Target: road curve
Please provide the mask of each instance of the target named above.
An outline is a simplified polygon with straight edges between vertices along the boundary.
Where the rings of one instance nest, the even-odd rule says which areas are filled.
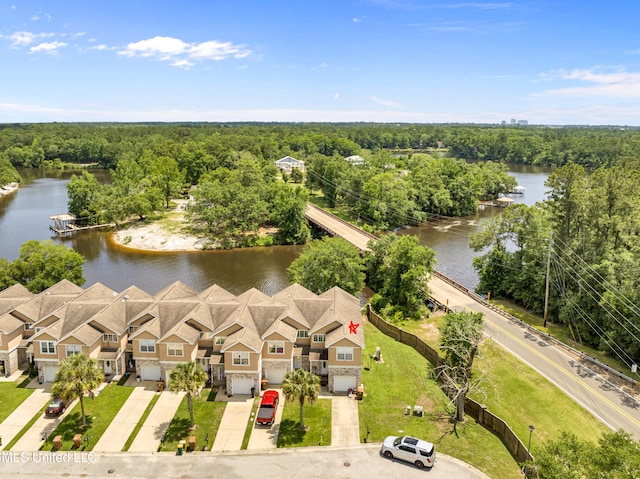
[[[536,370],[588,410],[611,429],[624,429],[640,441],[640,403],[637,389],[623,388],[617,386],[592,368],[589,362],[550,342],[541,334],[537,334],[517,321],[512,320],[488,308],[441,279],[434,276],[429,284],[434,298],[456,311],[473,311],[483,313],[485,318],[485,333],[499,344]]]

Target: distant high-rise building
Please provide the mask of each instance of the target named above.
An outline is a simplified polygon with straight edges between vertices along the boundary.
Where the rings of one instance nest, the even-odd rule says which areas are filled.
[[[511,125],[513,125],[517,124],[517,120],[512,118],[510,121]]]
[[[521,125],[525,126],[528,125],[528,120],[518,120],[518,124]]]

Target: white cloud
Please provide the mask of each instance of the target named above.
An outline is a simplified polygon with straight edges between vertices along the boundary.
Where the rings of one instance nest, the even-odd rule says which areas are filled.
[[[201,43],[192,45],[188,53],[189,58],[196,59],[205,59],[219,61],[229,57],[233,57],[239,59],[246,58],[251,52],[248,50],[242,48],[242,46],[236,46],[229,42],[208,41]]]
[[[37,16],[32,16],[30,19],[34,21],[36,21],[40,19],[40,17],[36,15]]]
[[[50,42],[48,43],[42,43],[36,46],[30,48],[30,53],[44,52],[50,54],[58,54],[58,49],[67,46],[67,43],[61,42]]]
[[[591,70],[584,70],[576,69],[571,71],[559,70],[555,75],[558,79],[579,83],[578,85],[561,88],[547,90],[533,95],[536,96],[553,96],[592,97],[596,96],[605,97],[636,98],[640,98],[640,73],[636,72],[617,71],[617,72],[604,73]]]
[[[353,19],[352,17],[352,22],[355,23],[360,23],[361,21],[361,19],[356,17],[354,17]]]
[[[89,47],[89,50],[104,50],[113,49],[113,48],[103,44],[100,44],[95,46]]]
[[[341,96],[339,92],[336,92],[333,97],[335,99],[341,98],[339,97]]]
[[[328,63],[324,62],[320,64],[312,67],[309,69],[313,71],[315,70],[328,68]]]
[[[27,45],[33,42],[38,36],[30,32],[22,32],[15,32],[7,37],[11,40],[12,43],[11,46],[14,47]]]
[[[128,44],[125,49],[118,54],[130,57],[141,57],[164,61],[170,61],[170,65],[182,68],[190,68],[197,62],[208,60],[219,61],[232,57],[238,59],[247,58],[252,52],[241,45],[235,45],[230,42],[209,41],[198,43],[187,43],[177,38],[157,36],[153,38]]]
[[[385,100],[375,96],[374,96],[370,99],[374,102],[382,106],[393,108],[398,108],[402,106],[402,105],[396,102]]]
[[[129,43],[125,49],[118,53],[129,57],[140,56],[148,58],[155,57],[165,60],[173,56],[179,55],[185,52],[188,48],[188,44],[177,38],[156,36],[154,38],[133,43]]]

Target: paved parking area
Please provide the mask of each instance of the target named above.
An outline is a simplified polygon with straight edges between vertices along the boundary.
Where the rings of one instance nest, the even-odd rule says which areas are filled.
[[[160,393],[160,397],[154,406],[134,440],[129,449],[130,452],[150,452],[157,451],[162,438],[175,414],[185,394],[184,392],[178,393],[167,391]]]

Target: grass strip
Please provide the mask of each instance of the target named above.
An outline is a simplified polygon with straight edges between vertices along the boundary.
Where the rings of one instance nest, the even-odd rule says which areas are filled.
[[[34,392],[32,389],[26,389],[19,386],[23,381],[29,381],[28,377],[26,380],[21,376],[17,381],[0,383],[0,422],[1,424],[25,399]]]
[[[133,430],[121,451],[128,451],[132,443],[143,425],[160,396],[160,394],[155,394],[146,408],[137,424],[136,425]]]
[[[45,410],[48,404],[40,409],[31,419],[20,431],[6,446],[4,449],[6,450],[10,450],[24,435],[44,413]]]
[[[313,404],[305,403],[304,408],[304,417],[305,431],[299,428],[300,423],[299,421],[300,409],[298,400],[285,401],[284,408],[277,441],[277,448],[290,447],[297,447],[331,445],[331,439],[332,403],[331,399],[319,398]]]
[[[123,387],[116,384],[110,384],[103,388],[101,392],[92,400],[85,396],[84,402],[86,418],[86,425],[82,424],[80,403],[78,402],[65,418],[49,436],[48,442],[40,450],[48,450],[53,447],[49,440],[58,435],[62,436],[62,445],[61,450],[66,451],[76,450],[73,441],[75,434],[82,434],[83,438],[88,438],[77,450],[90,451],[94,447],[127,399],[135,388],[129,387]]]
[[[217,388],[212,389],[206,388],[201,391],[200,397],[193,397],[193,410],[196,427],[192,429],[190,426],[190,417],[187,405],[187,398],[184,397],[175,415],[165,433],[165,442],[159,446],[159,451],[176,451],[178,444],[181,440],[188,440],[189,436],[196,436],[196,448],[201,449],[205,447],[210,450],[218,430],[227,402],[215,402]]]
[[[255,425],[255,420],[257,412],[258,411],[261,399],[259,396],[255,396],[252,408],[251,414],[244,434],[242,443],[241,450],[245,450],[247,449],[251,434]]]

